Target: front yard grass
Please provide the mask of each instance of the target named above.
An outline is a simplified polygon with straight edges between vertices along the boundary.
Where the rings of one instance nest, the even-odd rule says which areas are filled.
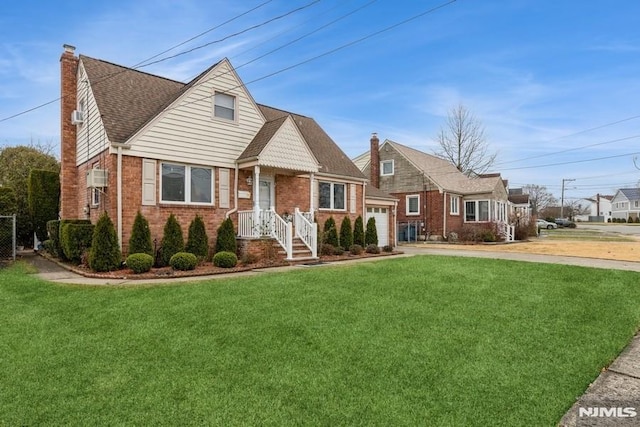
[[[639,273],[497,260],[431,256],[420,256],[338,267],[316,267],[239,279],[156,286],[110,287],[61,286],[40,281],[19,263],[0,272],[0,425],[321,425],[554,426],[597,375],[628,344],[640,323]]]
[[[541,234],[545,235],[551,240],[564,240],[587,241],[616,242],[635,242],[638,240],[631,236],[626,236],[619,233],[604,232],[602,231],[590,229],[581,229],[579,227],[574,229],[568,228],[563,228],[547,230],[545,229],[541,230]]]

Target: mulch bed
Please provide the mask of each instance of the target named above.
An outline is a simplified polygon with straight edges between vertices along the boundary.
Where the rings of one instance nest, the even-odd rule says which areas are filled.
[[[64,268],[73,272],[89,278],[120,279],[154,279],[188,277],[193,277],[250,271],[260,269],[301,264],[319,264],[368,258],[394,255],[403,253],[397,251],[377,254],[363,253],[359,255],[346,254],[342,255],[322,256],[317,260],[307,260],[303,262],[291,262],[275,260],[265,260],[250,264],[239,264],[235,267],[231,268],[222,268],[214,266],[211,262],[203,263],[197,266],[195,270],[185,271],[174,270],[170,267],[153,268],[148,272],[139,274],[135,274],[131,269],[125,267],[119,270],[108,272],[95,272],[85,265],[74,265],[63,262],[41,251],[41,255]]]

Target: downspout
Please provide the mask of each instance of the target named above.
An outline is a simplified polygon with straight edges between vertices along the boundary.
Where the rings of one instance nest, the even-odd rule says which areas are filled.
[[[123,228],[122,219],[123,215],[122,190],[122,149],[130,149],[130,145],[119,143],[112,143],[111,146],[117,149],[117,182],[116,193],[117,225],[117,231],[120,250],[122,250]]]
[[[234,184],[234,207],[225,213],[225,218],[229,218],[229,216],[237,211],[238,207],[238,194],[239,172],[239,167],[237,163],[236,163],[235,167]]]
[[[443,238],[446,239],[447,233],[447,211],[446,207],[447,193],[448,192],[444,191],[443,212]]]

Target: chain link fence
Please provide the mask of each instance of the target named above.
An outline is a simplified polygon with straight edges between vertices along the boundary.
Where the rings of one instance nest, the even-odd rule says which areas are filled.
[[[15,261],[16,257],[16,215],[11,216],[0,216],[0,263],[4,261],[11,260]]]

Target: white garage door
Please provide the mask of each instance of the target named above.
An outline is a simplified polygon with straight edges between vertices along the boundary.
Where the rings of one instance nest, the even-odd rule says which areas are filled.
[[[378,236],[378,246],[385,246],[389,244],[388,239],[389,232],[388,213],[388,209],[383,207],[368,207],[367,210],[366,221],[368,221],[371,217],[375,218],[376,228]]]

